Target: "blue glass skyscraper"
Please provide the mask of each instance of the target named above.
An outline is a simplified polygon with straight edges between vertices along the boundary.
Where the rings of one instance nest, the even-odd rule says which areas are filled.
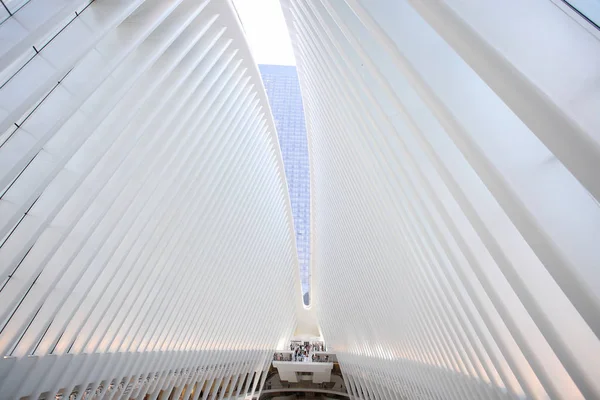
[[[297,73],[295,66],[261,65],[259,67],[269,100],[276,125],[286,173],[291,200],[300,266],[300,273],[305,303],[308,304],[308,294],[310,278],[310,194],[308,148],[303,108]]]

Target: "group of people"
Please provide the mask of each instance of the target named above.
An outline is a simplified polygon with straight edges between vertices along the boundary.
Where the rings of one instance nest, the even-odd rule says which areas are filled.
[[[315,362],[329,362],[329,355],[317,354],[313,354],[312,357],[312,361]]]
[[[290,354],[276,353],[274,356],[274,361],[292,361],[292,355]]]
[[[323,342],[314,342],[312,345],[314,351],[326,351],[326,350],[325,346]]]
[[[290,345],[290,350],[294,352],[293,355],[293,361],[306,362],[312,361],[315,362],[319,361],[324,362],[326,357],[327,361],[329,357],[327,355],[325,358],[317,356],[318,355],[310,352],[321,351],[325,351],[325,347],[322,342],[306,343],[303,344],[299,342],[292,342]]]
[[[329,362],[329,355],[323,354],[316,354],[315,352],[327,351],[325,345],[321,342],[308,343],[308,342],[300,343],[302,342],[292,342],[290,345],[290,351],[293,353],[278,353],[274,354],[273,361],[279,361],[312,362]]]
[[[315,354],[312,354],[312,357],[309,357],[309,352],[305,349],[301,350],[297,349],[292,353],[275,353],[273,359],[275,361],[297,361],[301,362],[316,361]]]
[[[312,351],[326,351],[326,349],[324,343],[320,342],[316,342],[310,343],[306,342],[303,344],[300,342],[291,342],[290,345],[290,349],[291,351],[295,351],[299,349],[308,351],[309,353]]]

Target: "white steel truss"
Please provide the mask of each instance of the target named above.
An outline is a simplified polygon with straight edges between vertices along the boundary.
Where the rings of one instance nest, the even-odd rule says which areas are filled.
[[[425,0],[281,0],[296,56],[306,115],[311,166],[312,303],[329,349],[335,351],[354,399],[468,399],[507,398],[600,399],[600,178],[600,32],[558,0],[502,1]]]
[[[244,398],[260,388],[274,350],[287,341],[295,328],[295,311],[301,297],[291,212],[276,133],[258,70],[250,54],[238,18],[229,0],[159,0],[99,1],[50,0],[4,1],[0,13],[0,355],[0,398],[138,398]]]

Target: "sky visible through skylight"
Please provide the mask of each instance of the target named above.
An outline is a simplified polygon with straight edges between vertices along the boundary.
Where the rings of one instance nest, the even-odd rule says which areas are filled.
[[[300,275],[304,305],[310,305],[310,186],[307,142],[302,103],[295,66],[295,60],[289,35],[279,0],[233,0],[255,60],[259,66],[277,128],[290,195],[299,261]]]
[[[233,1],[243,25],[252,52],[257,64],[290,65],[296,65],[295,60],[289,36],[281,8],[278,0],[235,0]]]

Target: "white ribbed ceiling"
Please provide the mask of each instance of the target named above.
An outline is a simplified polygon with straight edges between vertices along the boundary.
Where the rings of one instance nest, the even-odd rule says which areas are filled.
[[[301,300],[291,213],[280,152],[264,89],[231,4],[224,1],[171,0],[101,1],[31,0],[20,8],[16,2],[5,3],[13,14],[0,24],[0,66],[3,78],[0,94],[0,355],[0,398],[61,394],[110,393],[131,396],[156,395],[174,390],[190,399],[210,390],[242,394],[256,390],[274,350],[288,339],[295,327],[295,311]]]
[[[336,351],[350,396],[359,399],[600,399],[600,181],[596,175],[600,167],[600,33],[561,0],[440,1],[281,0],[296,55],[308,130],[311,173],[312,296],[309,310],[302,307],[292,216],[279,146],[267,99],[237,16],[229,0],[3,0],[0,9],[0,356],[0,398],[170,398],[196,399],[251,398],[265,383],[274,349],[285,349],[291,334],[323,334],[329,350]]]
[[[547,0],[486,2],[453,1],[281,0],[295,50],[307,122],[311,165],[313,302],[328,347],[336,352],[353,397],[370,399],[423,398],[433,399],[546,398],[563,399],[600,398],[600,219],[598,171],[600,167],[600,34],[560,1]]]

